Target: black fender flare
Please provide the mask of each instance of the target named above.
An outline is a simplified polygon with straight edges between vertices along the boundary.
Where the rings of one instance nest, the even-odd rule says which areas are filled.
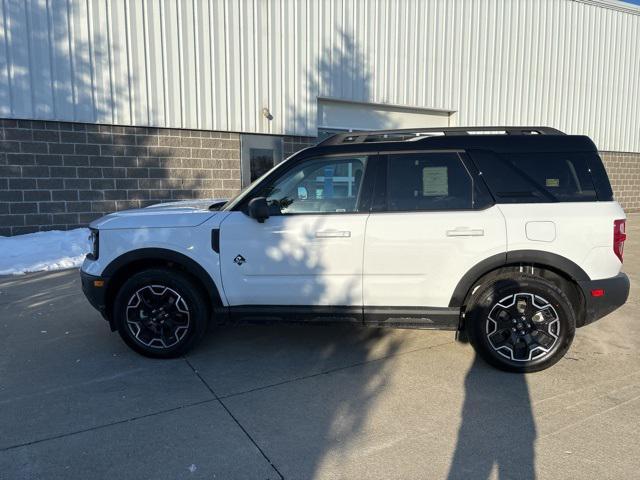
[[[483,260],[467,271],[460,280],[455,288],[448,307],[462,307],[469,291],[479,279],[488,273],[501,267],[521,264],[532,265],[550,269],[567,276],[575,282],[587,281],[591,279],[582,268],[570,259],[554,253],[536,250],[515,250],[494,255]]]
[[[156,261],[164,263],[170,262],[179,265],[201,282],[214,306],[221,306],[222,303],[218,287],[213,279],[205,269],[193,259],[183,254],[170,249],[158,248],[142,248],[127,252],[117,257],[106,266],[101,276],[107,279],[113,278],[123,269],[135,262],[146,261]]]

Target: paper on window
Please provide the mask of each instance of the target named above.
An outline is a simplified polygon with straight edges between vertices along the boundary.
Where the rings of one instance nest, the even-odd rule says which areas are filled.
[[[423,196],[441,196],[448,195],[448,180],[447,167],[423,167]]]

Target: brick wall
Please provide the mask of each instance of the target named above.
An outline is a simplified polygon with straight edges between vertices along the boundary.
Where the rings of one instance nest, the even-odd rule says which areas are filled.
[[[48,229],[67,229],[82,226],[106,213],[124,209],[141,207],[161,201],[232,196],[240,187],[240,151],[238,133],[112,126],[55,122],[8,120],[0,120],[0,235],[13,235]]]
[[[640,212],[640,153],[600,152],[613,189],[615,198],[623,207],[627,213],[634,212]]]

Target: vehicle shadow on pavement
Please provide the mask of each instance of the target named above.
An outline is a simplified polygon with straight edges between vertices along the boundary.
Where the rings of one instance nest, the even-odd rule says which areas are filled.
[[[489,366],[476,356],[465,378],[465,395],[456,447],[448,477],[448,480],[493,478],[492,473],[495,467],[497,478],[517,478],[522,480],[535,479],[535,451],[536,429],[527,382],[525,375],[501,372]]]

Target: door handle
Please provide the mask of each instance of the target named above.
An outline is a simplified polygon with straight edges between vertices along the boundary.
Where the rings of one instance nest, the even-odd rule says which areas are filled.
[[[319,231],[315,233],[316,238],[348,238],[351,236],[351,232],[349,231],[327,230],[325,231]]]
[[[484,229],[472,229],[465,227],[458,227],[451,230],[446,230],[446,235],[449,237],[472,236],[484,236]]]

